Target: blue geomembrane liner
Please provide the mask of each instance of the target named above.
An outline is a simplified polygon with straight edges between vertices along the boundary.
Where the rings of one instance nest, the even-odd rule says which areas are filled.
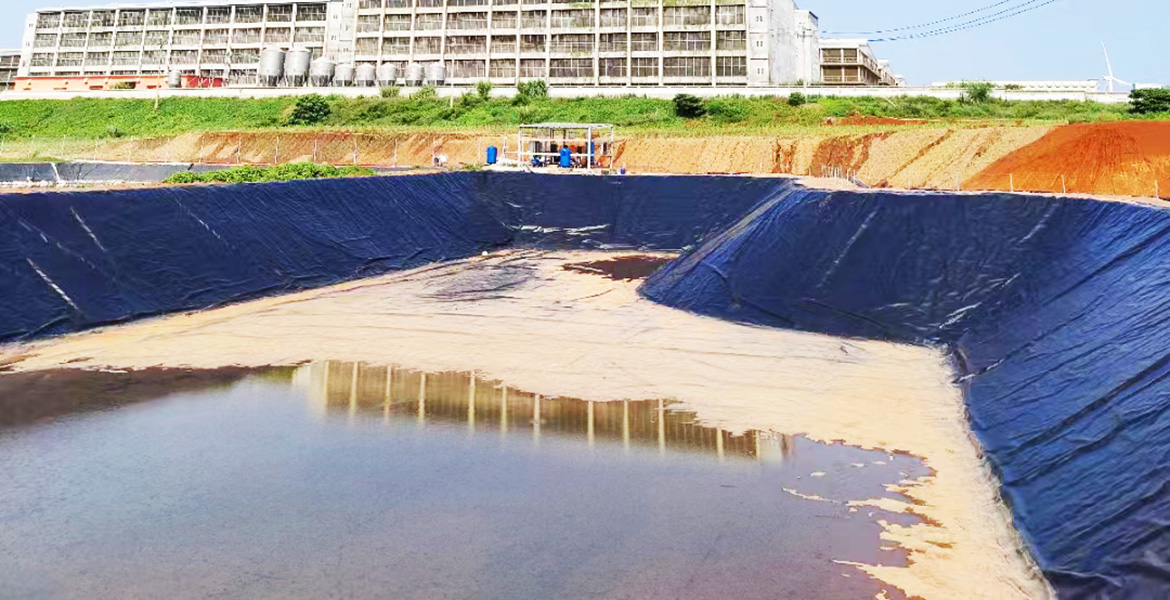
[[[476,172],[417,176],[230,186],[0,196],[0,340],[26,339],[156,314],[200,308],[468,256],[503,247],[680,249],[689,251],[645,282],[642,294],[666,305],[726,319],[837,335],[936,345],[953,351],[962,374],[971,422],[999,475],[1019,528],[1049,580],[1064,597],[1148,598],[1170,596],[1170,266],[1170,210],[1113,202],[1005,194],[851,192],[808,190],[784,179],[729,177],[613,177]]]
[[[1002,478],[1004,494],[1014,509],[1015,519],[1046,575],[1063,597],[1162,598],[1170,595],[1170,246],[1170,210],[1115,202],[1003,194],[959,195],[792,190],[775,197],[700,248],[654,274],[641,289],[644,295],[664,304],[722,318],[857,337],[944,345],[954,350],[963,371],[972,426]]]

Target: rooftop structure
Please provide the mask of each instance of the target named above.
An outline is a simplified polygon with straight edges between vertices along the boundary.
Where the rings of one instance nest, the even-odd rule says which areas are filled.
[[[313,1],[195,0],[152,4],[117,4],[99,8],[42,8],[28,17],[22,50],[21,77],[93,77],[179,73],[225,78],[229,85],[258,85],[266,49],[307,50],[310,59],[324,58],[345,67],[393,65],[398,75],[416,72],[408,67],[442,64],[446,83],[467,84],[486,79],[503,86],[529,79],[544,79],[553,85],[666,85],[763,86],[819,82],[817,16],[788,0],[424,0],[319,0]]]

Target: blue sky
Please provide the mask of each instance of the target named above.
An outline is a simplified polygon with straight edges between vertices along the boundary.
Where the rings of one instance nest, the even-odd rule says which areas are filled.
[[[1170,23],[1170,0],[1056,0],[1052,4],[1009,19],[965,31],[932,38],[875,44],[879,57],[891,59],[894,69],[916,84],[959,79],[1098,79],[1106,73],[1100,42],[1107,43],[1117,77],[1132,82],[1154,82],[1170,84],[1170,69],[1167,65],[1165,41]],[[998,0],[797,0],[800,5],[819,15],[822,29],[832,31],[867,31],[899,28],[943,19],[993,4]],[[113,0],[2,0],[4,20],[0,21],[0,46],[18,48],[25,15],[39,7],[54,5],[93,6],[108,4]],[[1029,0],[1014,0],[1005,7]]]

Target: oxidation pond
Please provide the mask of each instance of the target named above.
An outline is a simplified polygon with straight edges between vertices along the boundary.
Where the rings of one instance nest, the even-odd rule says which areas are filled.
[[[882,547],[877,520],[908,522],[907,517],[845,502],[891,496],[884,485],[928,474],[919,460],[759,431],[729,432],[705,426],[662,399],[601,403],[538,396],[464,373],[429,373],[353,363],[321,362],[293,369],[101,373],[63,370],[0,376],[0,597],[9,598],[569,598],[845,598],[902,597],[897,591],[845,563],[905,565],[904,552]]]

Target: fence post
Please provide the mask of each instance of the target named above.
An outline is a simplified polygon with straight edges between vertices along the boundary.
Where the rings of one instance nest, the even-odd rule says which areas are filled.
[[[98,148],[99,142],[97,137],[95,137],[94,145],[93,160],[96,161],[98,160]]]
[[[313,143],[314,141],[313,150],[313,162],[318,164],[319,160],[318,156],[319,135],[315,133]]]
[[[242,134],[237,134],[237,142],[236,163],[237,165],[241,163],[242,145]]]
[[[396,138],[394,139],[393,162],[393,166],[398,166],[398,139]]]
[[[1160,193],[1159,181],[1156,178],[1155,183],[1155,198],[1161,198]]]
[[[280,150],[279,141],[279,135],[275,135],[275,142],[274,157],[273,164],[275,165],[279,164],[279,148]]]
[[[353,164],[356,166],[358,163],[358,138],[356,134],[352,136],[354,152],[353,153]]]
[[[1064,174],[1062,174],[1061,177],[1062,188],[1062,192],[1063,194],[1067,194],[1066,180]]]
[[[1010,173],[1009,176],[1009,183],[1010,191],[1014,193],[1014,173]]]
[[[199,139],[199,148],[198,153],[196,159],[196,164],[202,164],[202,156],[204,148],[204,137],[201,132]]]
[[[63,134],[61,142],[60,151],[59,153],[61,158],[64,158],[65,150],[65,146],[66,136],[64,135]]]

